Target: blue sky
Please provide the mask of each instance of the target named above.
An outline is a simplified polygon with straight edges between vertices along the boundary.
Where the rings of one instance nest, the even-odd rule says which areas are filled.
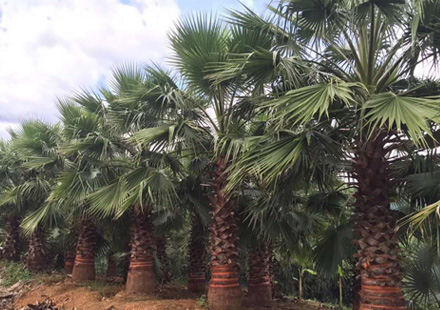
[[[65,0],[0,0],[0,138],[8,137],[7,128],[14,128],[24,119],[37,118],[52,122],[58,121],[58,114],[55,103],[57,98],[68,96],[80,88],[92,88],[104,84],[113,66],[126,62],[155,63],[164,64],[171,51],[167,48],[167,34],[179,17],[198,11],[211,11],[221,15],[226,13],[225,8],[241,9],[240,1],[230,0]],[[263,11],[268,0],[243,0],[243,3],[259,12]]]

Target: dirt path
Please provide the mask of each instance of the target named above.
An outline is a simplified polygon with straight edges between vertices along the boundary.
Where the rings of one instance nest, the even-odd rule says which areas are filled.
[[[126,296],[123,292],[123,286],[119,285],[112,285],[106,286],[100,283],[94,282],[89,285],[81,285],[71,282],[71,280],[66,280],[50,285],[41,285],[36,287],[25,295],[19,298],[15,302],[15,308],[20,309],[30,304],[34,304],[49,297],[59,308],[68,310],[72,309],[81,310],[163,310],[167,309],[172,310],[194,310],[198,309],[196,300],[187,298],[159,299],[154,299],[142,296]]]
[[[29,304],[35,304],[49,298],[61,309],[66,310],[206,310],[207,308],[202,301],[193,296],[186,291],[184,286],[172,285],[168,285],[160,289],[156,292],[155,297],[135,296],[128,296],[123,293],[123,285],[119,284],[106,283],[102,281],[98,281],[87,284],[78,284],[74,283],[69,279],[59,279],[59,282],[42,284],[38,285],[28,292],[15,299],[15,309],[19,310],[24,308]],[[283,302],[274,302],[272,309],[283,310],[317,310],[322,308],[318,303],[308,302],[299,302],[285,301]]]

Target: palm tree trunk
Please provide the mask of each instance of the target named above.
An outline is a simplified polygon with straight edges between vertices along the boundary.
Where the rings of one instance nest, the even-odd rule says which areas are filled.
[[[30,270],[34,272],[40,272],[45,270],[49,264],[48,263],[46,246],[44,230],[39,226],[31,235],[30,237],[28,250],[26,254],[25,263],[26,267]]]
[[[360,295],[359,295],[361,287],[361,281],[357,271],[356,269],[355,272],[353,283],[353,303],[352,310],[359,310],[360,308]]]
[[[203,230],[202,224],[197,216],[192,216],[192,222],[191,233],[188,252],[189,254],[189,262],[190,262],[188,278],[188,291],[199,294],[205,293],[206,287],[206,239]]]
[[[247,303],[249,307],[271,307],[272,299],[272,291],[269,268],[269,252],[265,246],[261,246],[259,249],[255,249],[250,256],[249,267],[250,265],[249,273],[248,286],[248,290]]]
[[[2,253],[2,257],[7,260],[14,261],[16,262],[20,260],[20,237],[19,239],[20,232],[19,230],[20,222],[17,216],[10,215],[7,220],[6,233],[4,245]]]
[[[385,149],[386,135],[378,131],[373,140],[358,142],[355,154],[355,160],[353,164],[354,171],[358,184],[358,189],[356,196],[355,232],[358,236],[358,250],[356,256],[358,260],[357,266],[361,273],[360,310],[387,310],[406,309],[406,304],[402,290],[402,271],[400,253],[396,230],[396,219],[391,212],[389,193],[391,189],[388,163],[385,157],[387,152]]]
[[[150,212],[135,206],[134,211],[134,215],[131,240],[130,244],[131,248],[130,264],[127,278],[126,289],[128,293],[153,293],[156,284],[155,277],[153,270],[153,226]]]
[[[79,230],[75,261],[73,268],[72,275],[72,279],[75,281],[95,280],[95,268],[96,246],[96,226],[90,219],[84,218],[81,222]]]
[[[235,213],[237,205],[236,199],[232,198],[225,192],[226,178],[225,172],[227,168],[227,161],[222,158],[218,158],[216,162],[215,174],[214,197],[212,197],[213,209],[212,218],[213,222],[210,228],[211,234],[211,242],[210,246],[211,252],[211,278],[208,291],[208,302],[211,310],[235,310],[241,307],[242,294],[238,280],[239,265],[238,248],[238,235],[237,218]]]
[[[72,273],[76,254],[74,250],[70,250],[66,252],[64,268],[64,272],[67,274],[71,274]]]
[[[156,240],[156,251],[157,257],[160,263],[160,273],[159,282],[162,284],[166,284],[170,282],[172,278],[171,273],[169,269],[169,262],[168,257],[166,252],[168,240],[167,240],[166,236],[161,236],[163,237],[157,237]]]
[[[106,273],[106,277],[108,278],[112,278],[116,276],[116,272],[117,266],[116,262],[113,257],[114,253],[110,251],[108,254],[108,264]]]

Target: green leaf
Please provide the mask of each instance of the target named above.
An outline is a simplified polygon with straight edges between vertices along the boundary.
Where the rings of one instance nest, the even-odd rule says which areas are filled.
[[[49,157],[30,157],[27,161],[22,164],[22,167],[30,169],[34,169],[43,168],[44,166],[56,163],[56,159]]]
[[[276,116],[277,118],[287,120],[295,124],[304,124],[308,122],[315,116],[320,118],[324,115],[328,116],[330,105],[336,102],[341,102],[347,105],[355,103],[354,98],[354,93],[351,88],[360,85],[356,83],[348,83],[341,81],[332,79],[329,83],[325,83],[304,87],[287,92],[286,95],[263,104],[264,107],[273,108],[277,109]]]
[[[431,131],[428,125],[428,120],[440,121],[440,101],[421,98],[400,96],[390,92],[378,94],[373,95],[371,99],[365,103],[362,109],[366,112],[364,118],[369,129],[370,137],[376,128],[385,128],[389,131],[394,130],[403,131],[407,131],[410,138],[417,144],[422,145],[426,144],[425,133],[432,137]]]
[[[174,202],[177,197],[175,190],[174,184],[166,174],[161,171],[145,167],[141,167],[128,172],[121,176],[114,182],[88,195],[87,198],[91,205],[90,212],[98,216],[103,217],[113,216],[117,218],[121,216],[133,205],[154,205],[157,209],[166,208],[170,209],[174,206]]]
[[[317,275],[317,272],[311,269],[302,269],[301,273],[302,273],[303,276],[305,273],[308,273],[312,275]]]
[[[190,87],[203,94],[210,94],[213,81],[205,77],[210,73],[207,66],[212,63],[218,63],[226,60],[228,52],[228,44],[229,33],[220,20],[213,15],[203,14],[197,14],[192,16],[184,18],[177,23],[175,30],[171,32],[170,37],[171,44],[176,55],[173,60],[174,63],[184,76],[189,82]]]
[[[25,235],[29,235],[36,229],[40,226],[51,227],[59,227],[60,223],[64,216],[64,215],[59,205],[60,201],[51,201],[53,202],[46,203],[35,211],[30,214],[24,219],[20,225]]]
[[[172,129],[173,126],[162,126],[160,127],[146,128],[139,131],[134,134],[133,135],[129,140],[135,143],[143,145],[148,145],[153,142],[169,142]]]
[[[317,269],[324,274],[331,276],[338,272],[343,261],[351,258],[355,251],[355,248],[351,245],[353,240],[352,223],[343,223],[339,225],[332,225],[322,233],[322,237],[319,241],[315,251],[315,256]]]

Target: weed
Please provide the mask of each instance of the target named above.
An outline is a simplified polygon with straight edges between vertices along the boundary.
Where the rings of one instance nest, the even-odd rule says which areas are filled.
[[[120,289],[119,286],[111,284],[101,281],[94,281],[88,283],[84,285],[89,290],[98,292],[98,294],[102,297],[108,298],[115,295]]]
[[[197,300],[197,303],[198,307],[206,309],[208,308],[207,298],[206,295],[204,295],[200,296]]]
[[[8,287],[20,281],[24,283],[30,282],[34,278],[30,271],[24,268],[22,264],[11,262],[3,261],[0,266],[0,275],[2,279],[1,285]]]

